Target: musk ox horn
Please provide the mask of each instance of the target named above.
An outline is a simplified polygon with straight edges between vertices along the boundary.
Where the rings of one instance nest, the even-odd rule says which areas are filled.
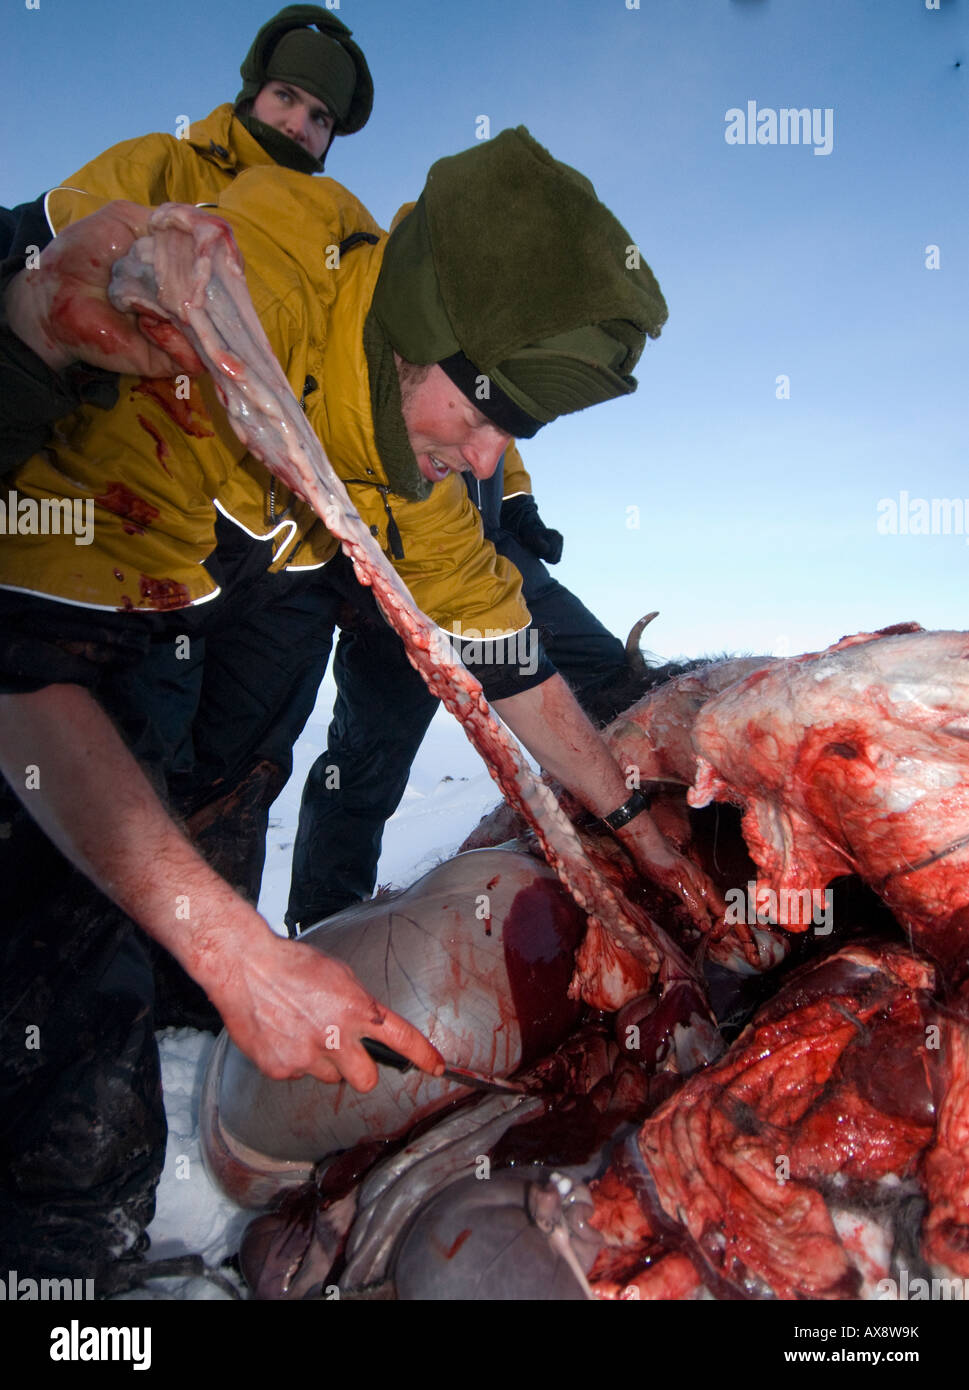
[[[646,671],[646,664],[639,647],[640,638],[646,626],[658,616],[658,609],[645,615],[633,626],[628,635],[625,644],[627,662],[631,670],[638,673]]]

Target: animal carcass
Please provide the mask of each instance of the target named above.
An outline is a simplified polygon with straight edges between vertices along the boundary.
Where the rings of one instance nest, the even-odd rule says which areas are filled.
[[[833,1296],[855,1290],[865,1271],[850,1263],[825,1189],[844,1165],[836,1123],[849,1116],[864,1152],[849,1155],[859,1181],[908,1180],[923,1151],[928,1200],[923,1253],[957,1267],[964,1257],[967,1220],[965,1051],[961,1015],[930,1023],[936,967],[952,991],[964,980],[969,939],[969,646],[965,635],[907,629],[849,638],[826,651],[744,673],[724,671],[722,689],[663,727],[656,711],[627,720],[651,734],[648,760],[619,739],[618,747],[651,778],[692,783],[691,806],[722,798],[744,807],[744,835],[760,874],[754,882],[754,919],[714,926],[701,947],[732,965],[730,933],[751,969],[770,967],[783,955],[784,933],[808,924],[759,916],[781,894],[818,893],[836,875],[855,872],[892,908],[912,942],[856,947],[787,989],[754,1023],[754,1056],[744,1035],[714,1072],[702,1070],[642,1128],[637,1148],[656,1196],[623,1198],[621,1226],[638,1239],[633,1201],[653,1228],[677,1222],[691,1244],[664,1287],[686,1293],[697,1284],[763,1294]],[[220,394],[248,447],[318,509],[408,645],[413,661],[469,731],[589,922],[571,991],[613,1009],[655,977],[663,990],[634,1011],[638,1058],[643,1028],[671,1041],[646,1048],[651,1068],[680,1057],[713,1062],[689,936],[625,897],[630,869],[584,846],[493,719],[466,670],[432,650],[432,630],[384,561],[312,437],[261,332],[225,227],[188,209],[166,208],[152,214],[151,231],[119,273],[118,303],[177,321],[218,379]],[[331,923],[319,933],[387,1003],[425,1029],[450,1060],[497,1071],[519,1066],[535,1026],[550,1048],[574,1019],[563,984],[582,917],[534,861],[515,857],[515,868],[495,869],[485,890],[499,899],[479,918],[471,901],[482,868],[445,867],[459,879],[364,909],[373,919]],[[254,1200],[310,1172],[327,1153],[397,1136],[447,1103],[445,1082],[384,1077],[383,1092],[359,1099],[305,1082],[268,1083],[223,1043],[207,1087],[209,1157],[233,1191]],[[327,1212],[347,1199],[333,1230],[314,1227],[325,1271],[349,1228],[346,1277],[351,1287],[381,1278],[400,1225],[437,1174],[453,1181],[470,1157],[488,1157],[514,1120],[546,1103],[499,1099],[473,1118],[450,1116],[412,1164],[406,1156],[377,1166],[356,1196],[329,1191]],[[554,1171],[532,1186],[506,1183],[511,1204],[541,1229],[581,1292],[595,1249],[579,1174]],[[272,1230],[253,1237],[267,1264],[282,1261],[289,1291],[313,1288],[313,1266]],[[944,1026],[952,1042],[941,1097],[917,1048],[918,1029]],[[894,1058],[912,1083],[887,1098],[879,1088],[877,1066]],[[536,893],[548,932],[521,936],[522,898]],[[771,1178],[768,1159],[781,1142],[791,1163],[790,1176]],[[400,1263],[412,1288],[420,1289],[420,1243]],[[686,1032],[699,1048],[672,1041],[682,1025],[672,1001],[686,1000]],[[516,954],[525,953],[527,988],[517,986]],[[437,931],[428,934],[427,902],[436,895]],[[813,1047],[819,1067],[802,1062]]]

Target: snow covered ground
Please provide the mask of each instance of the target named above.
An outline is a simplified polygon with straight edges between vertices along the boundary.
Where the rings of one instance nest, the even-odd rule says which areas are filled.
[[[437,863],[452,854],[483,813],[500,799],[500,792],[458,723],[442,707],[435,717],[413,767],[409,784],[397,813],[387,825],[377,883],[405,887]],[[297,823],[301,791],[310,766],[324,747],[335,689],[329,676],[323,682],[315,710],[294,750],[294,772],[271,811],[266,863],[258,908],[275,928],[284,933],[283,918],[288,897],[292,848]]]
[[[165,1167],[157,1195],[156,1216],[149,1230],[153,1260],[200,1253],[209,1267],[216,1267],[237,1249],[241,1234],[252,1215],[231,1203],[211,1184],[202,1162],[199,1138],[198,1106],[205,1066],[215,1039],[192,1030],[167,1030],[159,1034],[169,1135]],[[377,882],[381,885],[405,887],[452,854],[484,813],[498,801],[500,793],[457,722],[443,708],[438,711],[414,765],[404,800],[386,829]],[[293,775],[272,809],[260,909],[274,928],[284,934],[283,920],[288,894],[291,858],[302,788],[308,768],[323,748],[335,690],[329,677],[322,685],[316,708],[295,750]],[[213,1283],[199,1279],[153,1281],[151,1288],[127,1297],[199,1299],[224,1297]]]

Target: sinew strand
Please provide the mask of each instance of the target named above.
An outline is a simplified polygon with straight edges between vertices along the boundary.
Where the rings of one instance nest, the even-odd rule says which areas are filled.
[[[682,952],[647,914],[628,903],[590,864],[574,829],[550,790],[531,772],[516,741],[493,717],[478,682],[454,654],[444,655],[437,627],[420,611],[360,517],[311,429],[269,344],[248,293],[239,253],[227,224],[194,208],[169,203],[153,211],[148,232],[115,267],[109,296],[119,310],[152,315],[176,324],[204,361],[235,432],[251,453],[316,511],[352,561],[358,581],[371,587],[387,620],[403,640],[412,665],[460,723],[508,800],[533,828],[547,860],[590,921],[590,931],[570,990],[600,1008],[615,1008],[646,987],[663,963],[677,973],[694,974]],[[603,953],[603,930],[610,949]]]

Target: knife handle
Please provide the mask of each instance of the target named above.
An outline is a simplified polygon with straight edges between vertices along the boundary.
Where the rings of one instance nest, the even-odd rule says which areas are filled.
[[[370,1038],[360,1038],[361,1045],[371,1058],[377,1063],[389,1066],[400,1072],[405,1072],[413,1067],[414,1063],[398,1052],[381,1042]]]

